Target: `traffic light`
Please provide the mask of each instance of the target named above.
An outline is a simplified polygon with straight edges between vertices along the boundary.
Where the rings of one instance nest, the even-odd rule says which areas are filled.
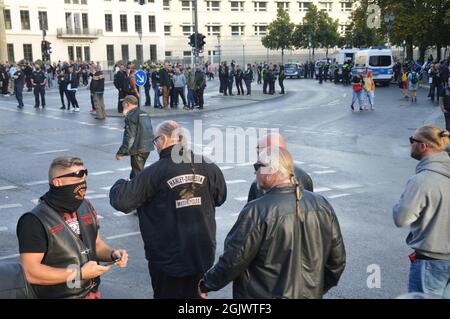
[[[207,37],[200,33],[197,36],[197,44],[199,52],[202,52],[205,44],[207,43],[203,40]]]
[[[192,47],[195,47],[195,34],[191,34],[189,37],[189,41],[190,40],[188,44]]]
[[[51,43],[47,41],[47,51],[49,55],[52,53],[51,48],[52,50],[51,46]]]
[[[47,46],[47,41],[43,40],[41,43],[41,52],[44,54],[46,52]]]

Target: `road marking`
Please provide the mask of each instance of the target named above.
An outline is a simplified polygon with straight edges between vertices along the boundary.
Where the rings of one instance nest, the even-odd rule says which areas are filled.
[[[344,197],[351,196],[351,194],[338,194],[336,195],[328,196],[329,199],[332,199]]]
[[[86,196],[86,198],[91,200],[92,199],[101,199],[106,198],[109,196],[106,194],[97,194],[99,195]]]
[[[87,189],[86,194],[91,194],[96,193],[96,192],[92,190],[88,190]]]
[[[283,131],[293,133],[297,133],[297,130],[286,129]]]
[[[116,143],[112,143],[100,145],[103,147],[112,146],[118,145],[121,145],[123,143],[118,142]]]
[[[34,205],[38,205],[39,201],[39,199],[32,199],[31,201]]]
[[[240,215],[240,213],[235,213],[231,214],[231,216],[235,217]]]
[[[110,190],[112,186],[107,186],[109,187],[101,187],[100,189],[108,191]]]
[[[310,167],[322,169],[329,169],[329,167],[320,165],[318,164],[309,164]]]
[[[294,163],[300,165],[306,164],[304,163],[306,162],[299,161],[294,160]]]
[[[16,186],[2,186],[4,187],[0,187],[0,191],[15,189],[19,188]]]
[[[34,155],[41,155],[48,154],[57,153],[66,152],[70,150],[68,149],[64,149],[60,150],[53,150],[41,152],[36,152],[32,154]]]
[[[321,187],[323,188],[316,188],[315,187],[314,192],[324,192],[331,191],[332,189],[325,187]]]
[[[8,229],[6,226],[0,226],[0,232],[6,232]]]
[[[0,209],[6,209],[17,208],[24,207],[20,204],[7,204],[5,205],[0,205]]]
[[[12,255],[0,257],[0,260],[3,260],[15,258],[20,256],[20,254],[16,254]]]
[[[30,186],[40,185],[43,184],[47,184],[50,182],[47,180],[40,180],[42,181],[38,181],[27,183],[25,183],[25,185]]]
[[[130,169],[130,167],[124,167],[126,168],[121,168],[115,170],[117,171],[129,171]]]
[[[112,174],[115,172],[113,171],[99,171],[101,172],[97,172],[91,173],[91,175],[96,176],[108,174]]]
[[[139,235],[142,233],[139,232],[134,232],[130,233],[127,233],[119,235],[112,236],[105,238],[109,240],[115,239],[127,237]]]
[[[245,183],[248,181],[244,180],[232,180],[230,181],[226,181],[227,184],[232,184]]]
[[[132,216],[134,214],[126,214],[122,212],[115,212],[112,214],[118,217]]]
[[[222,127],[225,125],[217,124],[211,124],[208,126],[215,127]]]
[[[354,188],[358,188],[363,187],[363,185],[355,184],[341,184],[337,185],[334,185],[335,188],[342,190],[350,189]]]
[[[240,163],[235,165],[241,167],[242,167],[254,165],[252,164],[254,163],[248,162],[244,163]]]
[[[235,197],[237,198],[233,198],[236,200],[242,202],[244,202],[248,200],[248,197]]]
[[[311,173],[314,174],[321,175],[328,174],[332,174],[337,172],[333,170],[326,170],[324,171],[315,171]]]
[[[223,170],[227,170],[235,168],[231,166],[222,166],[224,167],[219,167],[219,169]]]

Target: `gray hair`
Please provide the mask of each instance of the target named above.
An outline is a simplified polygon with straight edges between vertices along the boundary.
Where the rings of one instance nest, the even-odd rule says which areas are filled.
[[[61,157],[55,158],[52,162],[49,168],[48,176],[49,180],[50,181],[55,178],[54,173],[57,169],[66,169],[75,166],[84,166],[84,164],[82,160],[78,157],[72,156],[63,156]]]

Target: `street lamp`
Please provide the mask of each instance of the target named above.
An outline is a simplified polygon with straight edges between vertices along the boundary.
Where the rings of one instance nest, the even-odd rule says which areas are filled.
[[[137,30],[138,36],[140,40],[140,42],[142,42],[142,38],[143,34],[142,30],[138,30],[138,32]]]
[[[312,45],[311,40],[311,34],[308,34],[308,41],[309,57],[309,61],[311,61],[311,49]]]
[[[384,20],[387,25],[388,37],[388,47],[391,47],[391,42],[390,37],[392,29],[392,24],[395,18],[394,14],[391,12],[385,16]]]
[[[406,58],[406,40],[403,40],[403,62],[405,62]]]

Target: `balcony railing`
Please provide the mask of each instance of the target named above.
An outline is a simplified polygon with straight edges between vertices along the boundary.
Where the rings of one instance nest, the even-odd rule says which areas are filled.
[[[57,37],[60,38],[75,38],[92,39],[96,39],[103,35],[103,30],[99,29],[92,29],[74,28],[70,28],[62,29],[64,28],[60,28],[58,29],[57,30]]]

